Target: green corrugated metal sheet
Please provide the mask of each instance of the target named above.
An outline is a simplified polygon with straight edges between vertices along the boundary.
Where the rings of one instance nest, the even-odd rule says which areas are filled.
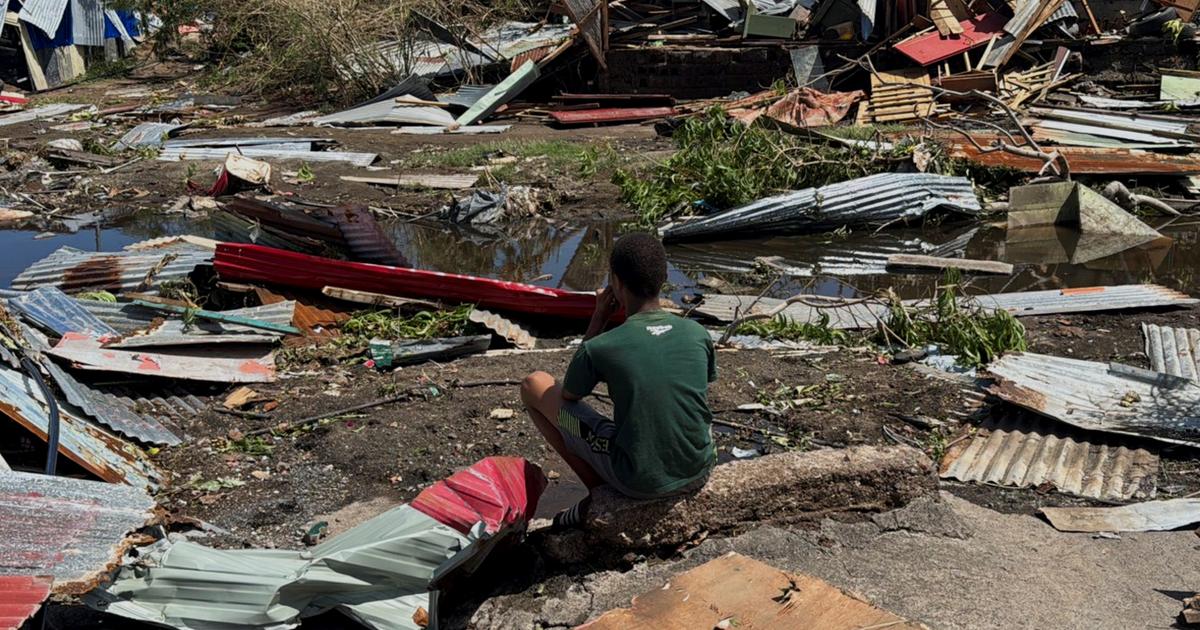
[[[418,607],[429,612],[429,628],[436,630],[436,590],[430,586],[446,567],[458,565],[487,546],[471,546],[474,536],[468,538],[411,507],[402,506],[382,514],[349,531],[307,551],[265,550],[217,550],[190,542],[162,543],[142,563],[121,569],[113,584],[88,596],[86,602],[94,608],[128,618],[189,630],[210,630],[239,627],[277,630],[296,627],[302,619],[334,608],[377,630],[415,630],[420,627],[412,618]]]

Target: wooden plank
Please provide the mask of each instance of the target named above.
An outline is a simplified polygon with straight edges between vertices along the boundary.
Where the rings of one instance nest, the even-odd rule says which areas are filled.
[[[420,188],[458,190],[470,188],[476,185],[479,176],[475,174],[403,174],[395,176],[383,177],[341,176],[341,180],[349,182],[409,188]]]
[[[871,628],[894,630],[917,630],[924,627],[877,607],[812,576],[787,573],[758,561],[735,553],[731,553],[673,577],[663,585],[656,585],[634,598],[631,608],[611,610],[592,622],[579,627],[583,630],[693,630],[717,628],[755,628],[781,630],[819,629],[824,630],[861,630]]]
[[[292,326],[277,324],[256,319],[200,309],[191,309],[174,305],[157,303],[141,300],[134,300],[132,304],[142,307],[164,312],[182,315],[189,315],[201,319],[233,324],[285,334],[298,335],[303,333],[297,328]]]
[[[273,357],[270,353],[238,356],[230,351],[221,356],[201,356],[127,351],[109,348],[102,348],[98,340],[76,333],[67,333],[48,354],[72,362],[80,369],[199,381],[235,383],[270,382],[275,380],[275,369]]]
[[[443,306],[437,302],[410,298],[406,298],[333,286],[327,286],[322,289],[323,294],[333,298],[351,302],[376,306],[383,306],[395,308],[401,308],[437,310]]]
[[[909,254],[893,254],[888,257],[886,266],[893,267],[937,269],[956,269],[964,271],[1009,275],[1013,274],[1013,265],[1005,262],[983,260],[948,258]]]
[[[960,18],[956,17],[949,4],[949,0],[930,0],[929,7],[929,17],[934,23],[941,35],[948,37],[954,35],[963,33],[963,28],[959,22]]]
[[[40,91],[50,89],[40,62],[35,53],[29,33],[27,25],[18,19],[17,24],[23,54],[26,61],[30,82],[35,91]]]

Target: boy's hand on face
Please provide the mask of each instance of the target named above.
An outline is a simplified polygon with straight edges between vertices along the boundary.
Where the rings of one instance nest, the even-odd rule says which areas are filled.
[[[603,322],[608,322],[619,309],[620,305],[611,286],[605,288],[597,291],[597,299],[594,313],[593,314],[593,320]]]

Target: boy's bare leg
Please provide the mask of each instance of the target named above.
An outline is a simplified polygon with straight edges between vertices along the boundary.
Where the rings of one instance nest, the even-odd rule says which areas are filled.
[[[521,387],[521,397],[533,422],[545,439],[575,473],[589,490],[605,484],[604,480],[595,472],[587,462],[569,451],[557,426],[553,419],[557,418],[562,402],[560,386],[556,383],[554,377],[547,373],[538,371],[530,374],[523,381]]]

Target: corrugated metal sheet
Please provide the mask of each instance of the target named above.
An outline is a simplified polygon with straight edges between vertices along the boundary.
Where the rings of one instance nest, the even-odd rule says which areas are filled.
[[[1029,113],[1037,117],[1085,124],[1106,125],[1111,128],[1150,133],[1156,132],[1181,135],[1189,135],[1189,121],[1181,118],[1133,113],[1124,113],[1104,111],[1047,107],[1030,107]]]
[[[602,22],[601,10],[599,8],[600,0],[564,0],[564,5],[571,20],[578,28],[590,51],[602,66],[605,65],[604,36],[604,26]]]
[[[473,309],[468,317],[471,321],[482,325],[513,344],[516,348],[525,349],[533,349],[536,345],[536,339],[526,330],[514,322],[498,314],[479,309]]]
[[[196,147],[194,148],[164,148],[157,159],[164,161],[205,160],[222,160],[231,152],[236,152],[246,157],[258,159],[301,160],[311,162],[344,162],[363,167],[369,166],[379,157],[374,153],[341,152],[333,151],[312,151],[280,150],[258,147],[220,148]]]
[[[399,98],[363,105],[315,119],[312,124],[319,126],[358,126],[380,124],[406,124],[429,125],[446,127],[454,125],[454,117],[440,107],[405,104],[404,101],[412,99]]]
[[[53,579],[51,576],[18,575],[20,576],[0,576],[0,630],[19,630],[27,619],[33,616],[41,607],[42,602],[49,596]]]
[[[57,335],[73,332],[83,333],[100,337],[117,334],[116,330],[103,322],[81,306],[75,299],[69,297],[55,286],[44,286],[8,300],[9,307],[27,320]]]
[[[114,151],[137,147],[159,147],[163,145],[164,138],[184,125],[169,123],[147,122],[138,125],[126,132],[113,146]]]
[[[557,124],[565,125],[603,124],[608,123],[641,121],[668,117],[674,115],[677,111],[672,107],[618,107],[597,109],[552,111],[547,113]]]
[[[1147,284],[991,294],[970,297],[984,308],[1004,309],[1018,317],[1027,316],[1192,305],[1200,301],[1184,294],[1158,285]],[[844,307],[819,309],[801,304],[792,304],[781,315],[802,322],[816,322],[821,312],[830,315],[832,326],[850,329],[873,328],[879,320],[888,316],[887,309],[880,305],[860,304]],[[747,295],[709,295],[701,305],[696,308],[696,312],[723,322],[731,322],[737,314],[766,312],[782,304],[783,300]],[[832,306],[846,299],[813,295],[812,302],[825,301]],[[906,305],[920,306],[923,300],[905,300]]]
[[[427,610],[431,627],[436,627],[437,598],[429,593],[439,568],[468,548],[472,540],[409,506],[400,506],[307,551],[251,549],[225,550],[208,548],[191,542],[161,543],[139,566],[122,568],[113,582],[85,597],[85,603],[98,610],[136,620],[196,630],[218,627],[273,628],[294,627],[301,618],[336,609],[378,628],[417,630],[422,627],[412,618],[418,607]]]
[[[368,207],[348,204],[330,209],[330,214],[343,236],[353,258],[360,261],[392,266],[408,267],[409,263],[398,250],[393,240],[383,230]]]
[[[1048,18],[1047,22],[1052,23],[1063,20],[1078,20],[1078,15],[1071,1],[1067,0]]]
[[[237,147],[253,147],[294,145],[301,150],[310,150],[312,144],[334,144],[335,140],[328,138],[315,138],[283,136],[279,137],[249,137],[227,138],[192,138],[167,140],[162,144],[166,148],[177,148],[222,147],[226,148]]]
[[[280,289],[270,290],[260,287],[255,287],[255,294],[263,304],[276,304],[286,300],[296,302],[292,324],[304,331],[306,335],[315,330],[337,325],[349,319],[351,313],[340,310],[332,310],[321,307],[325,305],[333,304],[335,300],[328,300],[308,295],[299,295]]]
[[[451,129],[440,127],[428,127],[402,126],[390,132],[394,134],[419,135],[458,134],[463,135],[497,134],[507,132],[511,127],[511,125],[473,125],[471,126],[464,126]]]
[[[461,126],[473,125],[490,116],[501,106],[509,102],[539,78],[539,69],[536,63],[528,62],[511,72],[504,80],[483,96],[465,112],[454,121]]]
[[[1200,329],[1190,328],[1161,327],[1156,325],[1143,323],[1142,329],[1145,340],[1145,352],[1151,363],[1151,367],[1154,371],[1184,378],[1194,381],[1200,381]]]
[[[164,426],[153,416],[138,412],[128,401],[106,393],[102,390],[82,383],[69,373],[52,361],[46,360],[43,365],[68,401],[82,410],[98,422],[127,437],[143,443],[172,446],[181,444],[180,438]]]
[[[73,44],[80,46],[88,46],[103,47],[105,27],[104,18],[104,11],[100,0],[70,0],[71,17]]]
[[[151,519],[155,501],[143,490],[122,485],[18,472],[0,472],[0,575],[48,575],[54,578],[53,592],[64,594],[81,594],[91,589],[117,564],[124,550],[126,535],[144,526]]]
[[[0,127],[62,116],[84,109],[95,109],[93,105],[79,104],[58,103],[7,114],[0,116]],[[24,5],[29,7],[29,2]]]
[[[1165,153],[1156,153],[1125,148],[1120,149],[1073,147],[1057,147],[1054,149],[1068,160],[1072,173],[1112,175],[1117,174],[1183,174],[1200,173],[1200,162],[1187,155],[1176,155]],[[983,153],[969,143],[947,138],[946,146],[951,155],[990,166],[1003,166],[1020,170],[1029,173],[1038,173],[1044,165],[1044,160],[998,151]],[[992,144],[993,136],[975,136],[975,138],[983,148]]]
[[[1057,530],[1070,532],[1124,532],[1167,531],[1192,525],[1200,521],[1200,498],[1181,498],[1161,501],[1152,501],[1116,507],[1046,507],[1039,510]]]
[[[481,98],[492,90],[496,86],[493,84],[486,84],[484,85],[464,85],[459,87],[455,93],[438,97],[439,101],[465,108],[469,108],[475,104]]]
[[[242,325],[199,318],[186,330],[183,320],[168,313],[144,309],[156,313],[156,317],[165,321],[142,334],[128,336],[118,341],[108,343],[105,347],[120,348],[230,343],[272,343],[281,338],[283,333]],[[296,305],[294,301],[286,301],[277,304],[221,311],[225,315],[252,319],[281,326],[291,325]]]
[[[26,0],[20,4],[19,19],[37,27],[48,37],[53,38],[64,16],[69,4],[68,0]]]
[[[72,363],[75,368],[94,371],[131,374],[140,376],[208,382],[241,383],[273,382],[276,378],[273,354],[254,347],[233,349],[223,348],[194,355],[141,352],[100,347],[99,341],[76,333],[67,333],[47,354]]]
[[[1022,488],[1037,487],[1048,484],[1067,494],[1111,501],[1151,498],[1155,496],[1159,461],[1158,455],[1145,449],[1078,439],[1057,422],[1022,411],[1002,410],[998,408],[978,427],[979,432],[952,447],[941,461],[940,476],[961,481]]]
[[[1102,363],[1028,353],[1009,353],[992,363],[987,369],[997,380],[987,391],[999,398],[1082,429],[1124,435],[1132,435],[1174,444],[1200,445],[1200,385],[1182,378],[1113,363]]]
[[[60,435],[59,452],[100,478],[113,483],[123,483],[139,488],[156,488],[159,474],[138,448],[103,429],[84,420],[72,410],[60,406]],[[45,440],[48,416],[42,395],[35,384],[20,372],[0,367],[0,414],[6,415],[32,432],[40,439]]]
[[[766,198],[713,216],[670,227],[663,232],[664,241],[675,241],[726,238],[775,232],[821,231],[851,225],[882,223],[921,217],[934,208],[947,208],[967,214],[976,214],[982,210],[970,180],[966,178],[917,173],[884,173],[815,188],[806,189]]]
[[[29,290],[44,286],[55,286],[67,292],[105,290],[115,292],[132,291],[141,285],[149,274],[165,262],[164,266],[152,275],[152,287],[165,281],[185,279],[198,265],[211,262],[213,252],[181,243],[153,251],[139,252],[88,252],[69,247],[60,248],[46,258],[35,263],[20,273],[11,283],[12,289]]]
[[[1122,148],[1137,148],[1149,145],[1155,147],[1176,147],[1193,146],[1193,143],[1171,138],[1167,138],[1152,134],[1111,128],[1085,123],[1054,120],[1038,120],[1028,125],[1038,139],[1044,139],[1067,145],[1076,146]]]

